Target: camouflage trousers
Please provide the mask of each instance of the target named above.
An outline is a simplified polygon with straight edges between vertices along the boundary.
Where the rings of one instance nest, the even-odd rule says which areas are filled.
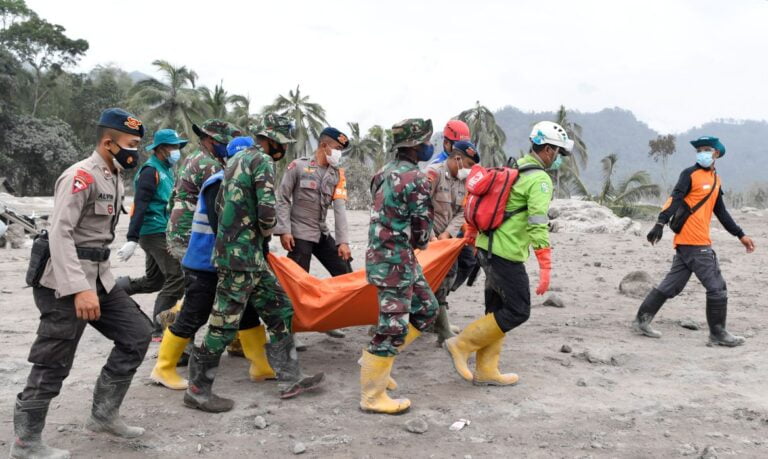
[[[241,319],[246,308],[253,308],[264,322],[273,340],[278,341],[290,333],[294,307],[272,272],[268,270],[251,272],[219,269],[216,299],[210,317],[208,330],[203,340],[203,346],[207,352],[221,354],[234,339],[239,327]]]
[[[398,347],[402,345],[407,334],[409,321],[415,328],[421,331],[427,328],[434,322],[438,308],[438,303],[419,266],[415,281],[412,285],[405,287],[387,287],[377,286],[379,305],[379,320],[376,332],[368,347],[368,352],[381,357],[389,357],[398,355]]]
[[[179,238],[168,237],[166,242],[168,251],[172,257],[180,261],[182,260],[186,252],[189,240],[185,241]]]

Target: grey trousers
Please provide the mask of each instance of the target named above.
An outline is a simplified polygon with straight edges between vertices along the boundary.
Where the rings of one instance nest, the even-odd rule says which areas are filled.
[[[711,246],[694,246],[678,245],[670,271],[656,289],[669,299],[678,295],[684,289],[692,274],[695,274],[706,290],[707,299],[727,299],[726,283],[722,275],[716,253]]]

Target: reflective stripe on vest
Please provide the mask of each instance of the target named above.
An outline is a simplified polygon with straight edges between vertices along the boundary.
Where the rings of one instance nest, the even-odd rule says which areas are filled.
[[[204,183],[201,188],[192,222],[189,246],[182,261],[182,265],[186,268],[201,271],[216,272],[216,268],[212,262],[212,258],[216,239],[216,235],[210,225],[204,195],[205,190],[210,186],[215,183],[223,180],[224,174],[222,170],[207,179]]]

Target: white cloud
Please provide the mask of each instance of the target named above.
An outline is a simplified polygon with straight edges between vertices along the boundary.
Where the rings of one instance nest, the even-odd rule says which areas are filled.
[[[525,110],[554,110],[560,105],[586,112],[617,106],[633,110],[639,118],[661,132],[675,132],[717,118],[765,118],[768,95],[763,86],[768,79],[768,65],[763,57],[768,39],[768,2],[763,0],[719,1],[542,1],[327,1],[257,2],[221,0],[217,2],[134,0],[130,2],[110,0],[88,1],[28,0],[29,6],[50,21],[64,25],[71,37],[86,38],[92,47],[79,67],[83,69],[112,61],[123,68],[153,74],[152,61],[159,58],[195,69],[205,85],[212,86],[222,80],[229,91],[248,94],[258,107],[301,83],[302,90],[327,109],[330,123],[342,126],[346,121],[359,121],[364,129],[376,122],[388,126],[404,117],[432,117],[437,126],[478,100],[494,109],[510,104]]]

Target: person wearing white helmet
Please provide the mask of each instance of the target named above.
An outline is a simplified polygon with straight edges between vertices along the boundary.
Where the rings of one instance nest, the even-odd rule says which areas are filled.
[[[524,265],[532,246],[540,267],[539,283],[535,293],[542,295],[549,289],[550,275],[552,266],[548,224],[548,212],[553,190],[552,181],[546,170],[558,169],[562,161],[561,155],[569,155],[574,144],[561,126],[553,122],[543,121],[536,124],[530,134],[531,150],[517,162],[521,173],[512,187],[505,209],[511,214],[493,233],[493,244],[489,243],[488,235],[480,233],[476,240],[479,261],[486,274],[485,291],[486,315],[470,324],[457,336],[446,340],[443,347],[451,354],[456,371],[466,380],[471,381],[476,385],[512,385],[518,382],[518,376],[512,373],[502,374],[497,368],[505,334],[528,320],[530,313],[530,300],[529,279]],[[469,357],[476,352],[476,367],[474,373],[468,366]]]

